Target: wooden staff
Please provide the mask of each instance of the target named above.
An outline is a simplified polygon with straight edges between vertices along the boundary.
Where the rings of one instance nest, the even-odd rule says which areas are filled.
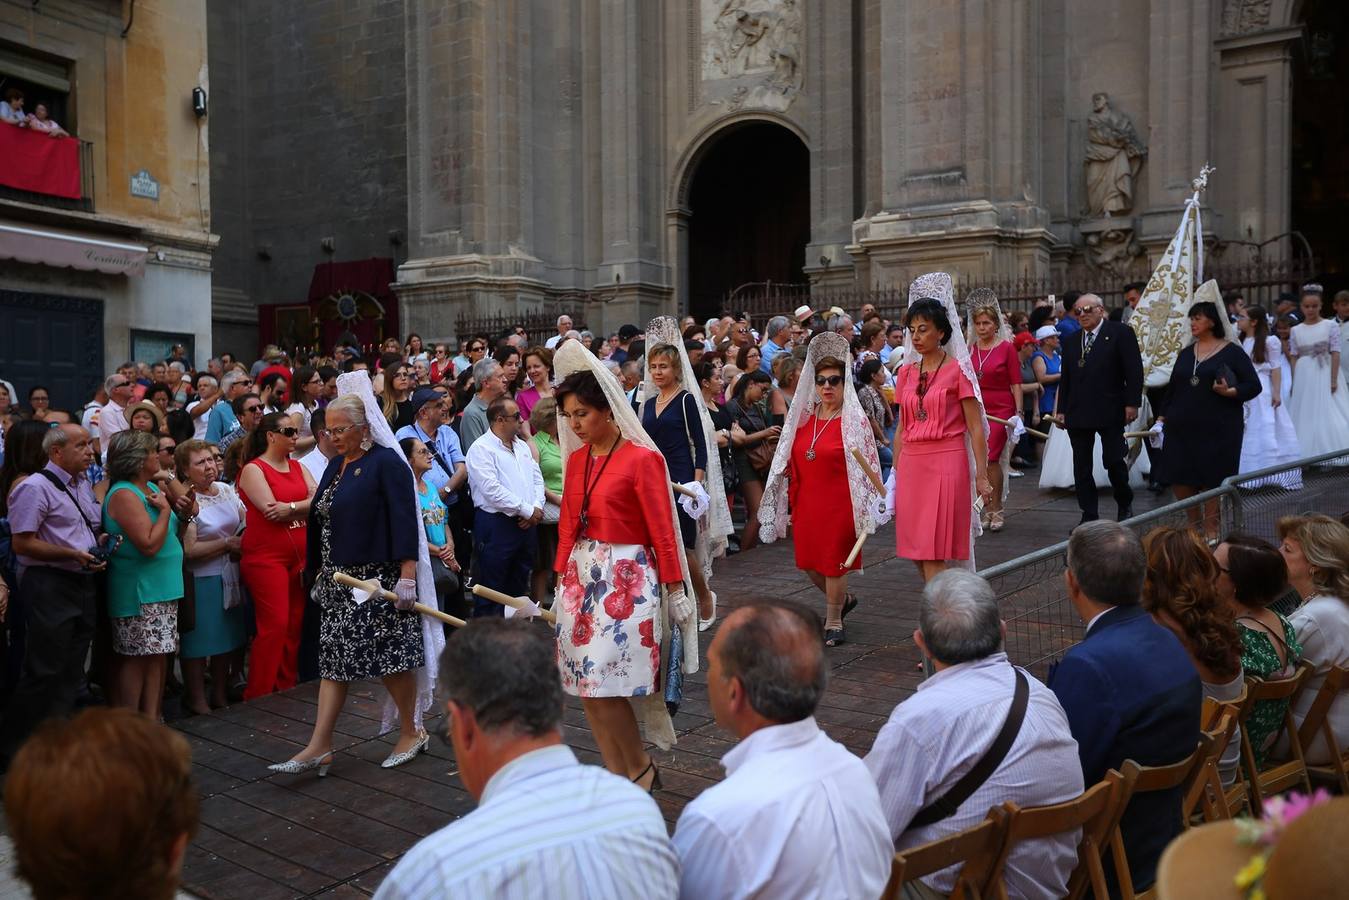
[[[853,448],[851,452],[854,458],[865,473],[881,497],[885,497],[887,492],[884,484],[857,448]],[[843,569],[847,570],[853,563],[860,552],[865,541],[869,535],[864,533],[859,535],[851,551],[843,564]]]
[[[1025,433],[1044,440],[1048,440],[1050,435],[1030,428],[1025,428],[1023,423]],[[1007,420],[990,415],[986,415],[988,421],[1010,427],[1013,427],[1011,422]]]
[[[1150,431],[1144,431],[1124,432],[1123,437],[1127,439],[1134,439],[1149,438],[1153,436],[1154,432]]]
[[[391,602],[396,602],[398,598],[395,593],[384,589],[377,579],[361,580],[343,572],[338,571],[333,574],[333,579],[336,583],[356,589],[365,590],[375,596]],[[418,602],[413,605],[413,611],[433,618],[456,627],[465,627],[465,621]]]
[[[520,599],[489,588],[479,584],[475,584],[472,589],[472,594],[518,610],[526,609],[526,603]],[[550,610],[540,608],[539,616],[552,625],[556,622],[556,615]]]
[[[696,496],[695,492],[681,484],[671,481],[671,489],[676,493],[685,496],[694,497]]]

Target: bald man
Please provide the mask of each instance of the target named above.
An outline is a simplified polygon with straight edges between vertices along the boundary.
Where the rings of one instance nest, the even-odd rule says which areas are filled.
[[[893,847],[876,786],[863,762],[820,730],[813,715],[827,682],[828,670],[818,617],[801,607],[776,603],[757,603],[739,608],[726,619],[709,648],[708,695],[717,723],[738,736],[740,743],[721,759],[728,778],[704,791],[682,811],[673,840],[681,860],[681,898],[704,898],[754,896],[880,896],[888,880]]]

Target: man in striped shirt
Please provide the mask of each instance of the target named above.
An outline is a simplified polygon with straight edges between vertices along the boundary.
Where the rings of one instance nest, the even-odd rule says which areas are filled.
[[[482,618],[452,634],[440,662],[440,686],[445,695],[449,735],[463,783],[480,805],[474,812],[421,840],[388,875],[375,896],[380,900],[420,900],[424,898],[604,898],[639,897],[650,900],[678,897],[678,861],[656,803],[636,785],[597,766],[582,765],[561,739],[563,698],[552,633],[527,620]]]

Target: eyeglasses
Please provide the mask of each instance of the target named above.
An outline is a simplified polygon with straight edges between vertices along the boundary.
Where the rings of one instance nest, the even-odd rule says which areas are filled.
[[[355,425],[349,425],[347,426],[341,426],[327,429],[328,433],[331,437],[340,437],[348,431],[356,427]]]
[[[1080,315],[1100,309],[1102,308],[1096,305],[1089,305],[1085,306],[1078,306],[1073,308],[1072,313],[1073,315]]]
[[[506,415],[504,414],[497,417],[498,420],[509,420],[520,421],[522,418],[520,412],[515,412],[517,413]]]
[[[273,433],[279,434],[289,438],[294,438],[298,433],[298,429],[292,426],[288,426],[276,429],[275,429]]]
[[[395,373],[394,378],[411,378],[416,376],[415,371],[409,371],[403,370]]]
[[[839,375],[831,376],[816,376],[815,381],[816,385],[820,387],[826,386],[837,387],[843,383],[843,376]]]
[[[422,447],[414,451],[414,455],[428,457],[432,457],[432,454],[428,448]]]

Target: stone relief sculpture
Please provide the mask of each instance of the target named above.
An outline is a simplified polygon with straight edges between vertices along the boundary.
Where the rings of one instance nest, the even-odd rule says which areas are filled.
[[[802,85],[801,35],[802,17],[797,0],[701,0],[703,49],[702,74],[705,82],[740,82],[708,91],[713,105],[748,106],[782,110],[788,107]]]
[[[1146,147],[1138,136],[1129,117],[1113,109],[1107,93],[1095,93],[1092,99],[1093,111],[1088,120],[1087,142],[1085,154],[1086,184],[1089,216],[1108,217],[1129,212],[1133,206],[1134,181],[1146,156]]]

